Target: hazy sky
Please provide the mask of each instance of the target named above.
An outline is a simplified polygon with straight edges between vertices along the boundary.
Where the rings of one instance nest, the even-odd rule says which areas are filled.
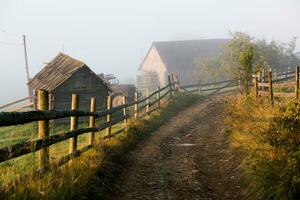
[[[180,0],[105,0],[0,0],[0,91],[1,95],[0,105],[14,99],[26,96],[24,59],[21,34],[25,33],[28,38],[28,52],[31,77],[35,75],[43,66],[61,51],[74,57],[82,60],[93,70],[98,73],[112,73],[119,77],[123,82],[134,82],[135,74],[143,55],[145,55],[152,41],[197,39],[214,38],[228,38],[228,30],[237,31],[243,31],[255,36],[287,42],[294,36],[300,37],[300,0]],[[300,50],[300,39],[297,43],[297,49]]]

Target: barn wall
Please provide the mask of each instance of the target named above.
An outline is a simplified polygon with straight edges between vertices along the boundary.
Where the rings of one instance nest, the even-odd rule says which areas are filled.
[[[142,71],[153,72],[157,72],[159,79],[159,85],[162,86],[166,85],[167,83],[167,70],[161,58],[158,53],[156,48],[153,46],[149,52],[147,56],[140,69]]]
[[[96,100],[97,110],[105,108],[106,104],[106,100],[109,93],[107,86],[100,82],[96,75],[90,71],[87,67],[85,67],[80,69],[76,72],[66,81],[53,91],[54,104],[53,107],[56,110],[70,110],[71,106],[71,97],[73,93],[78,94],[79,96],[79,109],[81,110],[90,111],[90,98],[95,96]]]

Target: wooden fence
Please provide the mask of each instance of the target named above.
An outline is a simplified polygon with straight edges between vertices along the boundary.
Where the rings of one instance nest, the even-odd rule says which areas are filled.
[[[289,72],[284,72],[280,74],[275,77],[274,76],[271,69],[269,70],[268,75],[267,77],[263,77],[263,78],[256,76],[258,75],[253,75],[253,89],[255,96],[269,96],[270,99],[273,103],[274,97],[294,97],[298,98],[299,96],[299,66],[297,65],[294,72],[288,71]]]
[[[235,89],[236,85],[236,82],[233,80],[223,80],[225,81],[221,81],[212,83],[208,83],[200,84],[199,82],[196,84],[187,85],[181,86],[178,88],[184,92],[194,93],[196,92],[199,94],[205,94],[209,92],[211,93],[209,94],[220,94],[219,92],[223,90],[227,90],[228,91],[223,91],[224,93],[233,91],[227,89]]]
[[[36,96],[31,96],[27,97],[13,101],[4,105],[0,106],[0,110],[7,109],[9,109],[10,112],[13,112],[21,110],[27,108],[33,108],[34,106],[34,102],[33,104],[35,97]]]
[[[183,91],[184,92],[197,92],[201,94],[204,92],[209,92],[216,93],[225,88],[235,87],[235,84],[233,80],[222,81],[217,83],[197,84],[180,86],[178,76],[170,75],[168,79],[169,84],[161,88],[158,85],[157,90],[151,93],[148,88],[145,97],[140,97],[136,91],[134,102],[128,103],[126,97],[123,95],[123,104],[112,108],[112,101],[111,96],[107,96],[107,108],[96,112],[96,98],[90,98],[90,111],[83,111],[78,107],[79,103],[79,97],[75,94],[72,95],[71,110],[57,111],[53,110],[49,110],[49,95],[47,91],[39,90],[36,97],[37,105],[37,110],[24,112],[0,112],[0,127],[25,124],[33,122],[38,122],[38,128],[37,139],[24,141],[8,146],[0,148],[0,163],[31,153],[38,151],[38,168],[35,173],[44,172],[50,165],[49,147],[63,141],[69,141],[69,153],[61,158],[53,164],[57,166],[61,166],[94,146],[95,142],[95,135],[102,130],[106,132],[99,137],[105,140],[114,137],[128,129],[128,120],[131,116],[136,119],[150,115],[154,111],[162,108],[162,102],[170,99],[175,92]],[[70,130],[62,132],[56,133],[50,135],[49,121],[70,117]],[[78,149],[77,141],[78,136],[88,133],[88,145]],[[80,117],[89,117],[89,126],[84,128],[78,128],[78,122]],[[113,132],[111,127],[117,124],[122,124],[122,128]],[[105,122],[96,125],[96,119],[106,118]],[[17,180],[24,180],[29,174],[25,174]],[[14,184],[9,183],[4,187],[9,187]]]
[[[44,170],[50,165],[49,158],[49,147],[62,141],[69,140],[69,154],[60,159],[57,163],[59,166],[65,163],[89,149],[94,145],[95,139],[95,133],[106,129],[106,133],[101,139],[105,139],[111,138],[127,130],[127,120],[130,116],[129,109],[134,106],[134,118],[142,118],[154,111],[161,108],[162,100],[171,98],[177,84],[176,82],[171,82],[171,78],[169,78],[169,84],[161,88],[157,86],[157,90],[152,93],[148,90],[146,97],[139,98],[137,91],[135,94],[135,101],[130,103],[126,103],[126,96],[123,97],[123,105],[112,107],[111,95],[107,97],[107,109],[96,112],[95,98],[91,98],[90,111],[88,112],[79,110],[78,103],[78,95],[74,94],[72,96],[72,101],[71,110],[61,111],[49,110],[48,99],[48,92],[40,89],[37,94],[37,111],[19,112],[0,112],[0,127],[23,124],[38,121],[38,139],[17,143],[0,149],[0,163],[34,152],[39,151],[39,170]],[[70,117],[70,130],[60,133],[49,135],[49,120],[64,118]],[[77,149],[77,137],[83,134],[89,134],[89,144],[81,149]],[[89,117],[89,127],[78,129],[78,117]],[[121,122],[123,123],[123,127],[115,132],[112,132],[112,126]],[[107,121],[95,127],[95,120],[102,117],[105,117]],[[118,111],[123,111],[120,117],[114,118],[112,117],[116,112],[121,113]]]

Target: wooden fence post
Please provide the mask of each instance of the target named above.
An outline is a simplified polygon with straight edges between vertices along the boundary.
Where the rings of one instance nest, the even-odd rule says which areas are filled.
[[[272,79],[272,71],[270,68],[269,73],[269,93],[271,102],[273,103],[273,94]]]
[[[150,113],[150,101],[149,97],[150,93],[149,95],[150,92],[148,87],[146,93],[146,95],[147,100],[146,101],[146,112],[148,116]]]
[[[258,96],[258,77],[255,75],[253,75],[254,88],[254,92],[256,99]]]
[[[291,74],[291,68],[292,67],[288,66],[288,77],[292,76],[291,75],[290,72]]]
[[[174,74],[172,72],[171,77],[172,84],[174,87],[175,83]]]
[[[299,67],[297,64],[295,67],[295,97],[298,98],[299,96]]]
[[[259,80],[263,79],[262,78],[262,70],[260,68],[259,73]]]
[[[172,87],[171,78],[169,74],[168,76],[168,80],[170,88],[171,93],[170,91],[170,97],[172,97],[172,91],[173,91]]]
[[[238,75],[238,86],[239,90],[242,90],[242,86],[241,77],[241,71]]]
[[[127,130],[127,110],[125,106],[123,109],[124,122],[123,120],[123,126],[126,132]],[[127,96],[123,95],[123,105],[126,105],[127,101],[126,97]]]
[[[135,101],[136,103],[134,105],[134,116],[136,120],[138,117],[138,93],[136,90],[135,95]]]
[[[111,121],[112,115],[110,112],[108,115],[107,113],[107,118],[106,122],[109,124],[106,130],[106,132],[108,136],[111,135]],[[112,105],[112,99],[110,94],[108,97],[107,95],[107,110],[109,111],[111,109]]]
[[[175,85],[174,79],[174,75],[172,72],[171,77],[171,82],[173,90],[172,91],[172,95],[174,95],[174,91],[176,90]]]
[[[198,89],[198,94],[202,93],[201,92],[200,84],[200,80],[198,80],[198,87],[197,85]]]
[[[174,89],[177,93],[179,91],[178,80],[177,78],[178,76],[174,74],[172,74],[172,77]]]
[[[77,149],[77,135],[76,135],[70,139],[69,149],[69,153],[73,155],[73,157],[76,153]],[[77,94],[72,94],[72,101],[71,110],[73,111],[78,109],[79,102],[79,98]],[[78,118],[77,116],[73,116],[71,117],[70,130],[72,131],[78,129]]]
[[[38,110],[38,90],[35,90],[34,92],[34,96],[33,103],[34,103],[33,110]]]
[[[38,90],[38,100],[37,104],[38,110],[48,110],[49,106],[48,92],[44,90]],[[38,122],[38,135],[39,139],[46,139],[49,135],[49,120],[43,120]],[[40,169],[44,169],[49,163],[49,148],[47,147],[43,147],[39,152],[39,167]]]
[[[161,87],[157,86],[157,92],[158,90],[157,95],[157,101],[158,99],[157,103],[159,104],[157,104],[159,111],[161,108],[160,95],[160,88]]]
[[[176,75],[176,81],[178,86],[178,90],[179,90],[180,84],[179,77],[180,76]]]
[[[94,112],[96,111],[96,107],[95,98],[93,97],[91,98],[90,107],[90,112]],[[95,118],[94,116],[90,116],[89,119],[89,126],[90,128],[94,128],[95,126]],[[89,138],[89,145],[93,145],[95,136],[95,132],[91,132]]]

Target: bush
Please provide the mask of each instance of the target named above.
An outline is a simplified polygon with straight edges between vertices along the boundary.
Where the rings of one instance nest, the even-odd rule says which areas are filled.
[[[277,104],[272,107],[269,102],[263,100],[255,101],[253,98],[249,97],[239,97],[239,99],[232,99],[229,108],[230,113],[227,122],[232,133],[241,136],[237,137],[232,137],[232,143],[239,144],[238,148],[242,149],[246,152],[245,163],[245,167],[249,173],[249,179],[251,179],[251,190],[250,194],[251,198],[264,199],[299,199],[300,195],[300,106],[300,100],[292,100],[288,103],[282,102]],[[245,138],[241,144],[239,139],[245,135],[248,135],[246,141]],[[237,110],[244,108],[246,111],[236,113]]]

